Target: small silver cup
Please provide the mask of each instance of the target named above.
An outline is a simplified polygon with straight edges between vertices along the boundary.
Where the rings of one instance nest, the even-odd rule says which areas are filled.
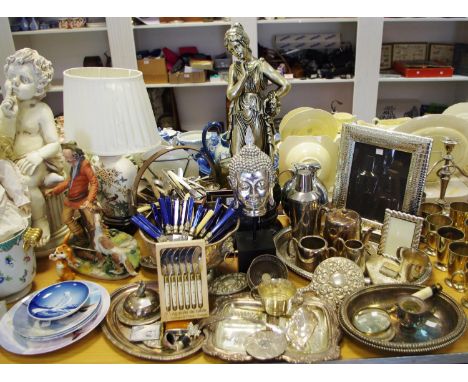
[[[436,203],[430,202],[424,202],[423,204],[422,202],[419,211],[418,216],[421,216],[424,220],[422,228],[421,237],[421,238],[424,242],[426,240],[426,236],[429,230],[429,226],[426,220],[426,219],[429,215],[438,214],[442,214],[443,212],[443,207],[440,205]]]
[[[437,261],[433,264],[437,269],[443,271],[447,271],[448,267],[447,267],[449,255],[449,245],[454,242],[464,240],[464,232],[454,227],[448,226],[444,226],[437,230],[438,237],[437,242]]]
[[[297,264],[303,269],[309,272],[314,272],[316,267],[324,260],[334,255],[338,255],[336,249],[332,247],[328,247],[327,241],[320,236],[315,235],[303,236],[300,240],[293,238],[294,241],[297,246],[298,252],[296,260]],[[289,253],[291,245],[288,245],[288,253],[291,257],[293,255]]]
[[[429,256],[437,256],[437,242],[438,238],[437,231],[440,227],[452,225],[452,219],[446,215],[440,214],[433,214],[426,217],[425,222],[427,227],[426,240],[427,248],[427,252]]]
[[[365,246],[363,242],[359,240],[354,239],[350,239],[345,241],[339,237],[335,245],[337,247],[341,246],[341,248],[337,250],[340,255],[349,259],[356,263],[361,269],[364,273],[366,261],[365,256]]]
[[[459,229],[463,230],[464,228],[465,220],[468,219],[468,202],[453,202],[451,203],[450,204],[450,213],[449,211],[450,216],[453,221],[453,226]]]
[[[448,275],[450,276],[445,279],[445,283],[449,286],[459,291],[465,291],[464,281],[456,281],[458,275],[460,271],[463,272],[468,269],[468,242],[457,241],[449,244],[448,267]]]

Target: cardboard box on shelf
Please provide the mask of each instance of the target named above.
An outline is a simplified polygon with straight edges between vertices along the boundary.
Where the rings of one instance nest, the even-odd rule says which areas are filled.
[[[184,72],[169,73],[169,83],[173,84],[194,83],[202,83],[206,81],[206,72],[204,71],[199,72],[184,73]]]
[[[166,60],[163,58],[146,58],[137,60],[138,69],[142,72],[145,83],[168,83],[168,77],[166,67]]]

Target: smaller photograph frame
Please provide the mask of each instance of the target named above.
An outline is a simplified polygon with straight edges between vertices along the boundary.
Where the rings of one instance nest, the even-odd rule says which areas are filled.
[[[424,218],[398,211],[387,209],[386,208],[384,222],[382,228],[381,237],[378,249],[378,254],[392,257],[396,257],[396,254],[399,247],[404,247],[418,249],[422,227]]]

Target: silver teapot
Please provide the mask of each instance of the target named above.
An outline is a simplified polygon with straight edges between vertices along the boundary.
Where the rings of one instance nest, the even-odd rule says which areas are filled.
[[[328,203],[328,194],[326,188],[317,176],[317,171],[321,168],[319,163],[312,162],[310,163],[300,163],[294,165],[294,170],[287,170],[293,173],[293,177],[284,184],[282,191],[282,203],[285,214],[289,217],[291,224],[292,236],[298,240],[304,236],[314,235],[316,231],[317,214],[321,206]]]

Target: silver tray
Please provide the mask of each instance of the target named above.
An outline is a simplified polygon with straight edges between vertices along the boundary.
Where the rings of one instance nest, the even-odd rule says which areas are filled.
[[[410,284],[372,285],[347,297],[340,306],[339,317],[340,324],[345,333],[355,340],[369,347],[390,352],[411,354],[431,352],[449,345],[461,337],[466,329],[467,321],[462,308],[449,296],[444,293],[440,293],[425,301],[430,305],[430,309],[423,323],[419,328],[411,330],[401,329],[395,316],[391,313],[392,325],[395,331],[395,336],[390,340],[383,340],[366,335],[355,328],[351,321],[354,315],[366,307],[373,307],[387,309],[395,304],[399,297],[411,294],[424,287]]]
[[[202,348],[206,354],[231,362],[246,362],[256,360],[247,353],[243,346],[244,340],[253,333],[267,329],[271,329],[285,333],[290,317],[274,318],[266,314],[260,301],[253,299],[249,293],[235,296],[218,299],[217,304],[210,317],[200,322],[206,336],[206,340]],[[309,347],[309,351],[305,352],[296,349],[288,342],[288,346],[285,352],[275,359],[293,363],[311,363],[337,359],[340,355],[339,342],[341,335],[336,314],[331,306],[310,295],[305,295],[301,304],[296,307],[292,313],[304,307],[316,313],[322,330],[313,331],[313,338],[309,341],[317,341],[318,337],[323,346],[315,351]]]
[[[117,308],[122,301],[131,293],[137,290],[139,284],[137,283],[127,285],[116,290],[111,295],[111,304],[105,320],[102,326],[103,333],[115,346],[127,353],[140,358],[156,361],[176,361],[191,356],[200,350],[206,336],[202,334],[191,342],[190,346],[181,350],[172,350],[152,348],[145,345],[141,342],[129,342],[131,327],[124,325],[118,320],[117,313]],[[158,292],[158,286],[157,282],[147,282],[147,287]]]
[[[292,235],[290,226],[289,226],[279,231],[273,238],[274,243],[276,248],[276,252],[277,256],[281,259],[290,270],[302,277],[308,280],[312,280],[313,276],[313,273],[305,270],[296,264],[296,256],[289,256],[287,250],[287,246]]]

